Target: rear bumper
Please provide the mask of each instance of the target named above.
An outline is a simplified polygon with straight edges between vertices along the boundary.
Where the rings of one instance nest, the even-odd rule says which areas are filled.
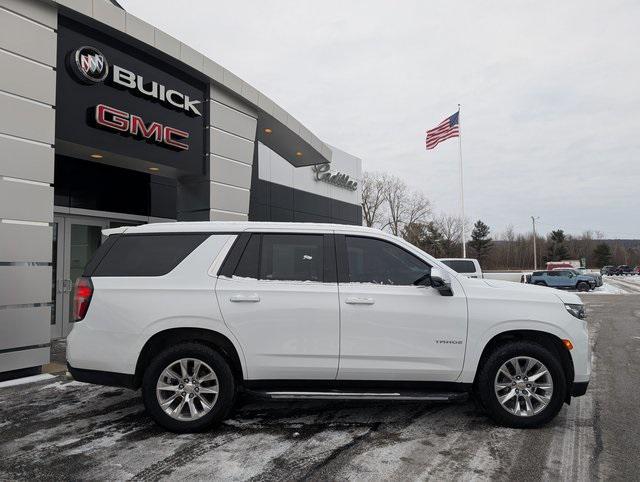
[[[585,395],[588,387],[589,382],[587,381],[585,382],[574,382],[572,386],[572,391],[571,396],[575,397],[579,397]]]
[[[77,381],[88,383],[101,385],[121,387],[133,389],[137,388],[134,375],[103,371],[73,368],[67,361],[67,367],[73,378]]]

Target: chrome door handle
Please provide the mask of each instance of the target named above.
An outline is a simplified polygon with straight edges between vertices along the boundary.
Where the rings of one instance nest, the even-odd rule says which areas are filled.
[[[260,301],[260,297],[258,295],[254,294],[252,295],[233,295],[230,297],[230,301],[235,302],[258,302]]]
[[[345,300],[345,303],[350,304],[372,305],[375,303],[375,299],[368,297],[350,297]]]

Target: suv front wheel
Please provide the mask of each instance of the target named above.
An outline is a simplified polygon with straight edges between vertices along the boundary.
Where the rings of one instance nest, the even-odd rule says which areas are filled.
[[[565,374],[556,354],[539,344],[527,341],[519,341],[504,345],[493,351],[483,365],[479,374],[477,389],[477,394],[491,418],[501,425],[517,428],[531,428],[543,425],[555,417],[563,405],[567,390]]]
[[[210,347],[194,342],[187,342],[170,347],[159,353],[151,362],[145,371],[142,386],[143,402],[148,412],[157,423],[170,431],[182,433],[203,431],[222,421],[231,410],[235,397],[235,385],[233,375],[228,363],[220,354]]]

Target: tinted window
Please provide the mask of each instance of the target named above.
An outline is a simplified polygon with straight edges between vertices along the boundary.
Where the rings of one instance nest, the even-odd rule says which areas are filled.
[[[260,235],[253,234],[246,246],[234,273],[235,276],[250,278],[258,278],[258,273],[260,249]]]
[[[163,276],[173,269],[210,235],[208,234],[172,233],[164,234],[127,235],[118,236],[92,273],[87,273],[93,276]]]
[[[451,268],[455,271],[459,273],[475,273],[476,271],[475,265],[472,261],[464,260],[443,260],[442,262]]]
[[[323,235],[281,234],[263,234],[262,239],[262,245],[260,265],[260,279],[270,280],[323,281]]]
[[[350,282],[372,283],[392,285],[411,285],[426,274],[430,269],[429,265],[401,248],[388,242],[370,238],[346,236],[346,244],[349,270],[348,277]]]

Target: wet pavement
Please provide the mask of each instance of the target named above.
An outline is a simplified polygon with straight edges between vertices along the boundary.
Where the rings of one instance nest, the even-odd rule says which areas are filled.
[[[212,432],[193,435],[176,435],[159,429],[144,412],[139,392],[84,384],[59,377],[42,382],[0,389],[0,479],[153,479],[282,480],[486,479],[513,480],[621,478],[637,478],[640,418],[636,396],[628,396],[640,390],[640,295],[585,295],[594,350],[594,378],[586,396],[573,400],[550,425],[538,430],[514,430],[496,426],[469,401],[449,404],[374,402],[269,402],[244,398],[229,420]]]

